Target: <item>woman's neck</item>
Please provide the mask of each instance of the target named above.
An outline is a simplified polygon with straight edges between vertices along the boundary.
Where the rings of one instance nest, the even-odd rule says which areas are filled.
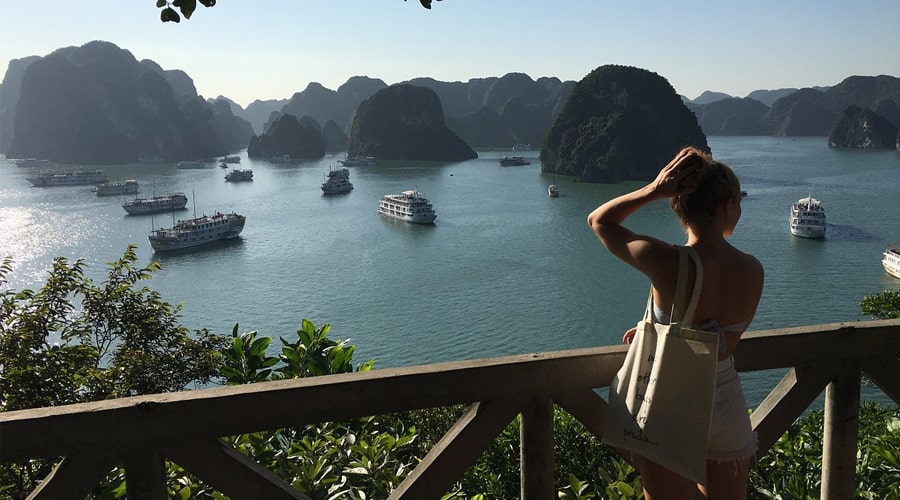
[[[715,247],[723,245],[727,243],[720,228],[708,227],[700,229],[689,227],[687,231],[687,243],[685,244],[695,247],[701,246],[708,247]]]

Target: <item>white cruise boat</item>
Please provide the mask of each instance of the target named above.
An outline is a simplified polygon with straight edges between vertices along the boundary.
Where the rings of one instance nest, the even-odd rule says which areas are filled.
[[[177,210],[184,209],[188,200],[185,194],[180,192],[176,192],[160,196],[156,196],[149,198],[135,198],[126,202],[122,205],[126,212],[133,215]]]
[[[182,169],[201,169],[206,168],[206,163],[202,161],[196,160],[189,160],[185,161],[181,161],[177,163],[177,168]]]
[[[36,187],[63,186],[87,185],[104,183],[108,181],[107,175],[101,170],[93,170],[89,171],[83,170],[70,172],[60,173],[44,173],[30,177],[25,178]]]
[[[328,172],[326,181],[321,186],[322,193],[327,195],[334,194],[342,194],[351,191],[353,187],[349,180],[349,170],[346,168],[342,168],[338,169],[333,169]]]
[[[171,228],[163,228],[154,230],[147,236],[153,250],[157,252],[182,249],[204,244],[239,237],[245,223],[245,216],[234,213],[224,214],[218,212],[214,215],[197,217],[192,219],[179,221]]]
[[[272,157],[268,160],[272,163],[290,163],[292,160],[290,156],[291,155],[283,154],[285,155],[275,156]]]
[[[811,195],[799,200],[791,206],[790,217],[790,231],[792,235],[807,238],[824,238],[826,230],[826,218],[824,208],[819,200],[812,198]]]
[[[114,182],[106,182],[96,185],[93,190],[97,196],[123,195],[126,194],[136,194],[139,190],[139,183],[135,180],[131,179],[126,181]]]
[[[522,156],[504,156],[499,160],[500,166],[516,166],[529,165],[530,161],[526,159]]]
[[[241,159],[240,160],[240,156],[225,156],[219,160],[221,161],[219,162],[230,163],[240,163]]]
[[[412,223],[427,224],[433,223],[436,218],[435,212],[431,203],[416,190],[408,190],[398,194],[391,194],[383,196],[379,201],[377,212],[383,215]]]
[[[17,167],[32,168],[47,168],[52,166],[52,162],[46,159],[28,158],[22,159],[15,159],[14,162]]]
[[[897,278],[900,278],[900,245],[896,246],[892,246],[884,251],[882,263],[884,268],[887,273]]]
[[[342,166],[373,166],[377,165],[377,161],[375,156],[348,156],[343,160],[339,160]]]
[[[559,189],[557,185],[555,184],[550,184],[548,187],[548,196],[550,197],[554,197],[554,198],[559,196]]]
[[[228,182],[253,181],[253,169],[233,169],[225,176],[225,180]]]

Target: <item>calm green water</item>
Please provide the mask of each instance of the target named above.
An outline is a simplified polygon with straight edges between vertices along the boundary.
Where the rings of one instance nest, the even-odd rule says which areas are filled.
[[[592,185],[541,173],[536,157],[530,166],[500,167],[496,160],[504,153],[490,151],[471,161],[453,164],[426,164],[382,161],[377,167],[351,167],[352,193],[325,198],[319,188],[326,170],[344,155],[295,164],[273,164],[242,159],[242,168],[254,168],[254,182],[226,183],[223,169],[177,170],[173,164],[105,167],[111,179],[137,178],[145,195],[184,190],[191,201],[178,218],[188,218],[195,203],[197,212],[234,211],[248,216],[241,241],[180,254],[153,254],[145,237],[154,225],[171,226],[172,215],[127,216],[118,197],[96,198],[87,187],[32,188],[25,178],[29,171],[0,161],[0,254],[14,255],[13,287],[20,288],[41,283],[53,257],[85,258],[95,279],[103,279],[105,263],[119,258],[128,243],[137,243],[141,262],[157,259],[164,265],[150,283],[171,303],[184,302],[183,324],[229,334],[234,323],[272,337],[293,336],[303,318],[332,325],[332,338],[352,338],[359,361],[375,358],[376,368],[613,344],[640,317],[649,285],[639,274],[608,255],[584,223],[588,211],[638,184]],[[862,296],[887,289],[900,290],[900,281],[885,274],[879,261],[884,247],[899,240],[900,152],[831,150],[822,138],[710,138],[714,156],[733,165],[748,193],[733,243],[759,257],[768,275],[762,301],[751,330],[862,319],[858,305]],[[375,213],[380,195],[416,188],[433,202],[438,216],[435,226],[419,226],[386,219]],[[828,236],[822,241],[798,239],[789,235],[787,224],[790,203],[810,193],[824,203],[828,217]],[[660,201],[632,217],[632,228],[678,242],[684,238],[666,203]],[[748,374],[745,378],[749,403],[757,402],[781,374]],[[560,184],[560,198],[548,198],[545,187],[553,182]]]

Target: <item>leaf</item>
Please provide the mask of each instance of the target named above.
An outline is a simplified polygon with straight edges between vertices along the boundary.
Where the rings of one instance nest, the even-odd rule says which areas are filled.
[[[896,418],[892,418],[887,421],[886,429],[888,432],[893,433],[900,431],[900,419]]]
[[[165,7],[167,3],[166,0],[157,0],[156,7],[159,8]]]
[[[216,5],[216,0],[200,0],[200,3],[206,7],[212,7]]]
[[[621,493],[627,497],[632,497],[635,493],[634,489],[628,484],[623,482],[619,482],[616,486]]]
[[[196,0],[177,0],[181,2],[179,7],[181,12],[186,19],[190,19],[191,16],[196,8]]]
[[[168,8],[162,10],[160,15],[162,22],[171,22],[180,23],[180,17],[176,11],[170,7],[166,7]]]

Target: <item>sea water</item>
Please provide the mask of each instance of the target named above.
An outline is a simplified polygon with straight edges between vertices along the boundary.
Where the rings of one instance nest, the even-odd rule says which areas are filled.
[[[13,256],[12,288],[39,287],[55,256],[86,260],[89,276],[101,282],[108,262],[119,259],[128,244],[135,243],[141,265],[158,259],[163,268],[147,283],[171,303],[183,303],[182,324],[229,335],[236,322],[241,331],[257,330],[261,335],[293,339],[303,318],[330,325],[332,339],[351,339],[357,362],[373,359],[378,368],[615,344],[642,315],[649,285],[644,277],[608,254],[588,228],[585,215],[606,200],[637,187],[641,183],[593,184],[541,172],[536,151],[515,153],[531,158],[531,165],[502,168],[497,160],[509,151],[481,151],[477,159],[459,163],[379,161],[377,166],[349,167],[353,192],[325,197],[319,187],[344,154],[283,165],[249,159],[243,151],[239,167],[254,169],[253,182],[229,183],[214,161],[205,169],[178,170],[174,163],[104,166],[111,180],[137,179],[143,196],[182,190],[190,198],[185,211],[132,217],[122,210],[123,197],[96,197],[89,186],[35,188],[24,178],[34,171],[0,160],[0,254]],[[748,194],[742,203],[743,215],[730,242],[758,257],[767,271],[764,293],[751,330],[859,320],[861,297],[885,290],[900,290],[900,281],[885,274],[880,262],[883,249],[900,239],[900,152],[831,149],[824,138],[746,137],[710,137],[714,157],[732,165]],[[153,253],[146,236],[155,227],[170,227],[175,220],[218,211],[241,213],[248,218],[240,240],[174,253]],[[433,202],[438,218],[433,226],[412,225],[376,214],[379,197],[415,188]],[[806,240],[789,235],[789,206],[809,194],[823,202],[829,223],[825,240]],[[659,200],[628,218],[630,228],[677,243],[685,239],[667,203]],[[748,403],[758,404],[782,373],[744,374]],[[547,197],[548,184],[559,184],[559,198]]]

